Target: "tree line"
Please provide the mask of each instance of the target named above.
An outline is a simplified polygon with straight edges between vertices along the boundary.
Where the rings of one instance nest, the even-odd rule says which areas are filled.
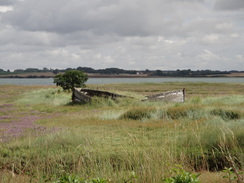
[[[139,75],[141,74],[149,76],[180,77],[180,76],[187,77],[197,77],[213,75],[229,74],[234,72],[237,73],[241,72],[243,73],[244,71],[239,71],[233,70],[229,71],[209,70],[198,70],[194,71],[190,69],[180,70],[181,69],[173,70],[151,70],[147,69],[143,70],[127,70],[118,68],[114,68],[96,69],[89,67],[65,68],[67,69],[49,69],[45,67],[43,69],[33,68],[21,69],[17,69],[13,71],[0,69],[0,74],[2,75],[13,74],[34,73],[50,73],[56,74],[65,72],[69,70],[75,70],[82,71],[89,74],[113,75],[130,74],[134,74]]]

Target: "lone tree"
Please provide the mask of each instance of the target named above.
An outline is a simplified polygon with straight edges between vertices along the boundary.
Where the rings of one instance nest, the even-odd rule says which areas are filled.
[[[61,86],[64,90],[68,90],[68,91],[72,90],[72,101],[74,98],[74,93],[75,87],[85,87],[85,85],[84,83],[88,80],[88,76],[82,71],[74,70],[68,70],[63,74],[57,74],[54,79],[54,84],[55,82],[57,86]]]

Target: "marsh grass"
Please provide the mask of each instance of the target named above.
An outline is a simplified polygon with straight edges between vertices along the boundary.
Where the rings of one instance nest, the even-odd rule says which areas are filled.
[[[175,164],[180,164],[189,172],[199,171],[203,173],[199,178],[204,182],[222,182],[219,173],[225,166],[229,167],[233,165],[229,158],[232,157],[238,170],[243,170],[244,130],[244,121],[243,114],[244,100],[238,89],[238,95],[227,96],[222,94],[217,97],[213,97],[218,92],[212,93],[208,89],[224,88],[230,92],[233,86],[220,85],[216,86],[202,83],[187,84],[191,93],[186,102],[182,103],[143,102],[139,100],[130,98],[123,98],[116,100],[95,98],[91,104],[81,105],[69,104],[71,95],[58,90],[58,88],[33,88],[29,91],[22,89],[18,96],[16,115],[22,115],[23,110],[29,115],[35,111],[43,114],[51,114],[52,118],[41,119],[35,122],[48,128],[54,127],[59,129],[50,133],[34,136],[28,133],[21,138],[5,143],[0,143],[0,181],[5,182],[43,182],[53,182],[66,175],[77,175],[83,178],[90,178],[97,177],[109,179],[113,182],[124,182],[130,178],[133,173],[138,177],[131,182],[162,182],[163,178],[171,176],[170,171]],[[140,96],[145,94],[161,92],[162,88],[166,90],[178,88],[186,84],[178,83],[168,84],[147,84],[126,85],[103,85],[100,89],[121,90],[138,93]],[[230,113],[238,114],[238,117],[221,117]],[[201,90],[206,93],[205,97],[201,97],[197,92]],[[7,97],[6,101],[16,104],[14,100]],[[9,115],[5,110],[4,115]]]
[[[158,110],[156,108],[152,107],[138,107],[131,109],[127,111],[122,115],[121,114],[120,119],[124,119],[127,120],[129,119],[134,120],[138,120],[149,119],[153,117],[157,112],[158,114]]]
[[[69,92],[65,92],[58,88],[50,88],[48,89],[42,89],[36,90],[29,92],[25,93],[22,98],[17,100],[17,103],[32,104],[46,104],[56,106],[64,105],[71,101],[71,95]]]
[[[243,151],[243,147],[242,138],[243,138],[240,132],[244,130],[244,128],[239,125],[240,129],[234,128],[230,126],[225,122],[221,123],[212,121],[207,121],[204,126],[188,131],[186,135],[181,137],[181,141],[178,141],[180,147],[187,147],[180,150],[186,151],[186,156],[187,162],[190,162],[196,170],[206,169],[212,171],[217,171],[222,170],[226,167],[232,166],[230,160],[228,159],[228,155],[231,154],[231,156],[235,157],[235,162],[238,167],[242,168],[244,159],[242,155]],[[213,120],[219,120],[218,118]]]
[[[218,116],[219,116],[223,119],[228,121],[229,120],[233,120],[240,119],[242,114],[241,113],[240,111],[234,110],[236,111],[232,110],[226,110],[222,109],[218,108],[220,109],[215,109],[211,111],[211,114]]]

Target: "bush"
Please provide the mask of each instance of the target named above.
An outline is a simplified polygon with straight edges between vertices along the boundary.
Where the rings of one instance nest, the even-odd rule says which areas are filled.
[[[57,86],[61,86],[64,90],[71,90],[73,91],[75,87],[83,87],[86,85],[84,84],[88,79],[88,77],[84,72],[76,70],[69,70],[64,73],[65,74],[60,74],[56,75],[54,79],[54,84],[55,82]]]
[[[200,183],[199,179],[198,178],[200,174],[193,174],[188,172],[181,168],[175,168],[177,169],[173,169],[173,171],[175,175],[169,178],[164,179],[163,181],[167,183]]]

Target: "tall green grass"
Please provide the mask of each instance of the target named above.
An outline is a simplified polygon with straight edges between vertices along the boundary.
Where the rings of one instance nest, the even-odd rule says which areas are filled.
[[[22,96],[18,101],[18,106],[27,109],[26,104],[31,105],[33,109],[53,114],[53,118],[39,120],[38,123],[47,127],[60,127],[57,131],[35,137],[27,133],[23,138],[7,143],[0,143],[0,166],[1,170],[0,181],[14,182],[18,179],[22,182],[53,182],[59,178],[68,174],[86,178],[98,177],[108,179],[112,182],[124,182],[130,178],[133,173],[138,177],[131,182],[162,182],[163,178],[171,176],[170,170],[177,164],[181,164],[183,168],[190,172],[199,171],[221,171],[226,167],[236,166],[239,171],[243,170],[244,132],[244,99],[239,95],[200,98],[196,96],[182,103],[142,102],[136,99],[124,98],[116,100],[95,98],[91,104],[81,105],[70,104],[71,95],[55,89],[46,89],[31,92]]]
[[[65,92],[58,88],[51,88],[47,89],[44,89],[34,90],[30,92],[27,92],[23,95],[24,96],[16,101],[17,103],[32,104],[45,104],[54,106],[58,106],[68,104],[70,101],[71,103],[71,93],[69,92]]]

